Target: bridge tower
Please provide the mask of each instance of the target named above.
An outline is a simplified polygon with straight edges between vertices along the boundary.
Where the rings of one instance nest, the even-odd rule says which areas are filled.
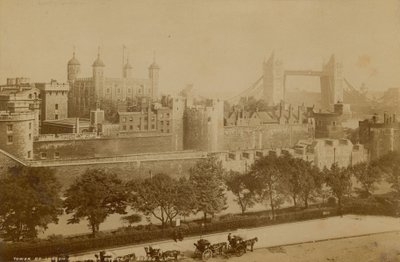
[[[321,92],[322,106],[327,109],[332,109],[334,104],[339,103],[343,103],[343,77],[342,73],[343,67],[342,63],[335,58],[335,55],[332,55],[327,63],[323,67],[323,73],[320,79],[321,83]]]
[[[280,60],[275,58],[275,54],[273,52],[268,60],[263,62],[263,97],[264,101],[271,105],[276,105],[283,101],[285,97],[284,78],[283,62]]]

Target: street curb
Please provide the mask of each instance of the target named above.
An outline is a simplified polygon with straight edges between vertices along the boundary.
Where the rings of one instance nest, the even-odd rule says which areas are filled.
[[[265,247],[258,248],[254,248],[254,250],[258,250],[271,248],[282,247],[286,247],[304,244],[315,243],[328,241],[346,239],[355,238],[369,236],[384,234],[391,233],[400,233],[400,230],[389,230],[391,231],[386,231],[370,233],[365,234],[348,236],[340,237],[326,238],[328,239],[312,240],[308,241],[298,242],[287,244],[277,245]]]

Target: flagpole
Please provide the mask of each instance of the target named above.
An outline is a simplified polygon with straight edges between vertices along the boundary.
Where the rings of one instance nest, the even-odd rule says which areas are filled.
[[[123,73],[125,58],[125,47],[126,49],[125,45],[123,45],[123,49],[122,52],[123,50],[122,55],[122,75],[123,77]]]

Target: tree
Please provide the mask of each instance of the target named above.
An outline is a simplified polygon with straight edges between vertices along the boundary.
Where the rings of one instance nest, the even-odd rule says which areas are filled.
[[[220,161],[217,161],[216,157],[209,155],[207,158],[199,160],[194,167],[190,168],[190,176],[189,180],[193,187],[193,192],[195,196],[195,206],[198,212],[203,212],[204,218],[204,223],[207,219],[207,214],[213,215],[220,212],[226,208],[226,200],[224,184],[223,179],[223,175],[224,171],[222,165]]]
[[[318,167],[311,164],[310,162],[302,160],[299,169],[302,175],[300,181],[299,185],[300,189],[300,196],[304,204],[304,208],[308,208],[309,200],[313,198],[322,194],[322,188],[324,180],[324,173],[320,171]]]
[[[343,198],[347,195],[351,193],[352,186],[351,179],[351,172],[349,168],[343,168],[339,167],[337,163],[334,163],[330,169],[325,168],[324,170],[326,182],[327,186],[330,188],[331,192],[338,200],[339,214],[342,215],[342,204]]]
[[[91,229],[94,237],[99,230],[99,225],[104,222],[108,216],[115,213],[122,214],[126,214],[125,210],[127,205],[127,193],[126,188],[122,181],[113,173],[108,173],[102,169],[88,169],[78,178],[74,182],[67,190],[65,194],[64,206],[65,206],[67,214],[73,213],[72,218],[68,220],[68,223],[79,223],[81,219],[87,219],[88,225]]]
[[[391,152],[380,158],[378,162],[380,168],[386,175],[386,180],[390,185],[391,183],[391,187],[396,193],[396,194],[400,195],[400,153],[395,151],[396,152]]]
[[[381,178],[381,171],[377,165],[369,163],[360,163],[356,165],[354,165],[351,169],[352,173],[353,173],[357,180],[361,185],[361,188],[355,188],[359,191],[359,195],[367,197],[372,195],[372,194],[376,189],[377,188],[376,184],[380,182]]]
[[[193,207],[194,198],[188,182],[186,180],[182,179],[178,181],[165,174],[160,173],[155,175],[154,177],[143,180],[134,180],[129,183],[130,195],[129,199],[132,207],[136,210],[142,212],[146,215],[152,215],[162,223],[162,229],[164,229],[166,224],[169,221],[171,225],[173,220],[177,215],[190,213]]]
[[[270,154],[268,155],[256,160],[252,166],[250,171],[250,175],[255,179],[256,191],[260,202],[268,201],[271,208],[272,216],[275,219],[275,209],[279,207],[284,201],[285,197],[284,190],[281,183],[281,175],[278,163],[278,157],[274,154]]]
[[[58,223],[58,216],[62,214],[62,201],[59,194],[61,186],[55,177],[54,172],[50,169],[44,168],[14,167],[9,169],[9,174],[0,180],[0,227],[1,237],[7,241],[22,241],[38,237],[37,236],[39,229],[47,229],[48,223]]]
[[[301,184],[302,174],[305,170],[302,170],[303,164],[300,159],[296,159],[292,157],[292,156],[288,154],[284,154],[276,159],[277,163],[277,167],[281,175],[279,177],[281,181],[280,182],[285,193],[291,196],[295,207],[297,206],[297,201],[299,196],[301,192]]]
[[[255,185],[253,177],[245,173],[236,172],[231,170],[226,177],[225,180],[227,187],[236,197],[235,201],[239,204],[241,209],[243,215],[248,207],[254,206],[255,202]]]

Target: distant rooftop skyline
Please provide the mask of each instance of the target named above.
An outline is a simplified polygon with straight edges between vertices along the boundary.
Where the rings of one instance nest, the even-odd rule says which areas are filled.
[[[91,65],[95,61],[100,45],[102,61],[106,64],[105,73],[107,77],[120,77],[122,73],[122,45],[126,46],[135,77],[146,78],[148,66],[153,62],[153,51],[160,67],[160,87],[162,93],[175,93],[192,83],[201,95],[229,97],[250,86],[261,75],[262,61],[274,51],[283,61],[286,69],[318,69],[333,53],[343,60],[345,77],[357,88],[363,83],[370,89],[380,89],[400,86],[400,2],[395,0],[379,1],[270,1],[252,0],[186,1],[180,0],[158,1],[91,0],[87,1],[69,0],[34,0],[30,1],[14,0],[0,0],[0,81],[3,85],[8,77],[26,76],[33,81],[45,82],[55,78],[60,82],[66,82],[66,67],[75,47],[76,57],[81,64],[82,77],[91,77]],[[319,78],[289,77],[287,87],[316,90],[319,85]]]

